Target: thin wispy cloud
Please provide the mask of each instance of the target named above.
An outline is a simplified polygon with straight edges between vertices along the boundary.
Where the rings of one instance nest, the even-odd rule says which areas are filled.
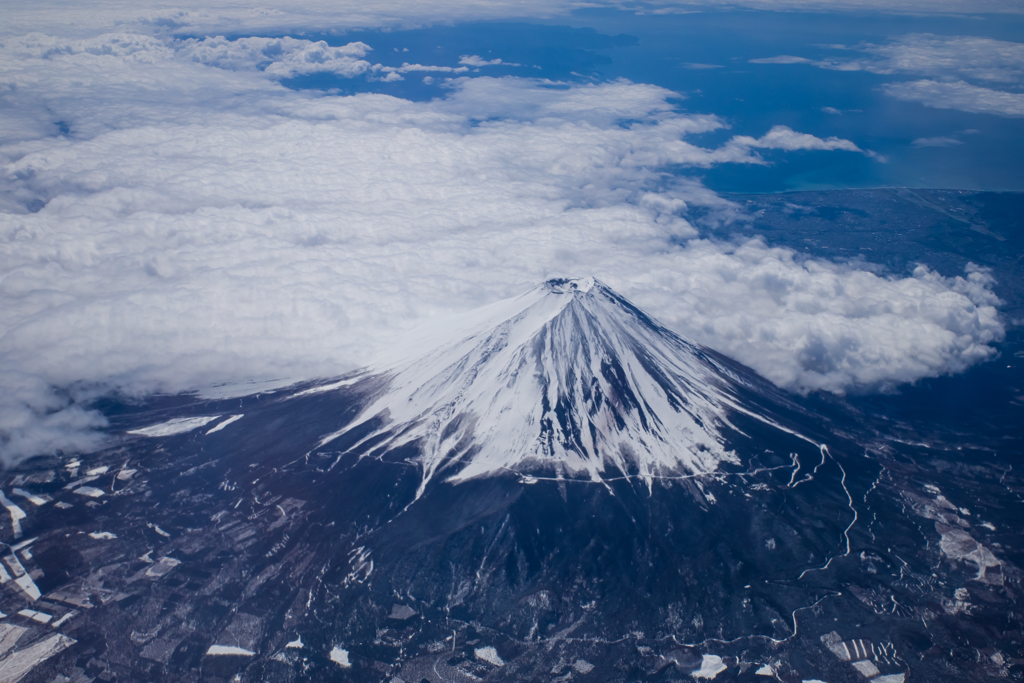
[[[779,64],[783,65],[798,64],[819,64],[812,60],[804,57],[789,55],[780,55],[772,57],[756,58],[748,60],[749,63],[756,64]]]
[[[918,147],[946,147],[962,145],[964,143],[960,140],[952,137],[939,136],[939,137],[916,138],[912,143],[913,146]]]
[[[885,92],[895,98],[906,101],[917,102],[929,107],[943,109],[954,109],[971,113],[990,114],[1008,117],[1024,117],[1024,93],[1008,92],[974,85],[961,81],[940,81],[924,79],[915,81],[887,84],[883,86]]]
[[[929,76],[921,80],[885,83],[882,91],[898,99],[917,102],[930,107],[1015,117],[1024,115],[1024,94],[1000,88],[1024,85],[1024,43],[969,36],[938,36],[930,34],[909,34],[885,44],[867,43],[851,47],[841,45],[829,46],[847,53],[862,53],[867,57],[848,57],[814,60],[799,56],[787,55],[750,59],[753,64],[806,65],[837,71],[864,71],[881,75],[910,75]]]
[[[884,44],[865,43],[852,46],[836,45],[824,46],[841,51],[842,56],[825,59],[811,59],[803,56],[783,55],[749,59],[748,63],[786,65],[803,64],[825,69],[844,71],[864,71],[880,74],[915,74],[946,77],[957,76],[992,82],[1014,83],[1024,80],[1024,44],[1020,43],[973,36],[939,36],[931,34],[908,34]],[[868,56],[850,56],[858,53]]]

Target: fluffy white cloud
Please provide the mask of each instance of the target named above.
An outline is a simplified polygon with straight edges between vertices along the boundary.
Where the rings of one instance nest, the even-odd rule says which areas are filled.
[[[831,151],[846,151],[862,153],[867,156],[879,158],[877,154],[869,150],[863,150],[851,141],[832,136],[826,139],[822,139],[812,135],[797,132],[785,125],[775,125],[767,133],[759,138],[754,138],[750,136],[735,136],[731,139],[729,144],[742,148],[752,148],[773,149],[789,151],[806,150]]]
[[[210,38],[185,40],[177,49],[178,55],[182,58],[209,65],[232,70],[257,69],[274,76],[284,78],[319,72],[333,73],[345,77],[353,77],[366,72],[372,65],[361,59],[372,49],[360,41],[333,48],[323,41],[316,42],[288,37],[276,38],[251,37],[232,40],[219,36]]]
[[[476,67],[499,65],[503,63],[500,58],[490,60],[486,60],[477,55],[462,55],[460,58],[460,64]],[[509,66],[520,66],[517,64],[505,64]]]
[[[635,301],[661,313],[663,322],[747,364],[777,384],[788,388],[841,392],[850,388],[879,388],[944,372],[957,372],[994,355],[987,343],[1002,338],[1003,330],[994,307],[1000,303],[990,290],[991,278],[982,270],[971,266],[964,277],[943,278],[921,266],[908,278],[885,277],[855,267],[816,260],[801,260],[792,250],[767,247],[760,239],[732,246],[704,241],[690,241],[676,265],[651,271],[648,288],[636,288]]]
[[[756,241],[735,245],[699,240],[685,215],[701,205],[722,223],[735,218],[739,209],[695,181],[666,174],[666,169],[760,162],[752,148],[843,149],[845,141],[823,140],[785,129],[707,149],[685,138],[725,126],[716,116],[678,114],[669,101],[679,96],[660,88],[626,82],[572,86],[528,79],[455,79],[444,98],[422,104],[374,94],[340,97],[290,91],[278,84],[265,61],[262,43],[209,42],[214,58],[192,59],[193,42],[122,34],[74,41],[33,35],[0,45],[6,134],[0,150],[0,449],[7,460],[42,450],[89,448],[103,419],[78,407],[83,396],[113,388],[129,393],[193,389],[248,379],[284,380],[333,375],[370,361],[376,349],[426,317],[460,311],[517,293],[548,277],[593,273],[685,335],[735,356],[787,388],[841,391],[957,371],[992,354],[989,342],[1003,335],[985,274],[946,279],[922,268],[910,278],[888,278],[847,266],[809,260]],[[360,59],[359,44],[328,60]],[[315,44],[299,40],[291,54],[305,55]]]

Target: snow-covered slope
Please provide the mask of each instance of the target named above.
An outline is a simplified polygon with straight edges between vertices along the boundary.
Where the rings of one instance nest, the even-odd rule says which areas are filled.
[[[322,438],[320,447],[371,419],[381,417],[383,425],[352,448],[376,439],[372,453],[418,441],[424,484],[439,475],[455,481],[507,471],[589,477],[598,480],[629,473],[650,480],[653,476],[714,471],[722,461],[735,460],[722,438],[731,408],[739,408],[736,388],[743,379],[714,359],[713,355],[662,327],[605,285],[591,278],[551,280],[518,297],[505,300],[411,336],[401,348],[381,360],[372,373],[388,376],[387,387],[349,427]]]

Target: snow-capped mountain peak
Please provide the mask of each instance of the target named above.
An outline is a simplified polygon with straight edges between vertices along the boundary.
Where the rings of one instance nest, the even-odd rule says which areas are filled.
[[[387,377],[386,388],[351,425],[322,439],[320,447],[372,418],[380,418],[383,425],[359,443],[377,438],[372,453],[415,442],[419,444],[424,485],[438,474],[454,481],[504,472],[580,476],[599,480],[631,473],[649,480],[655,476],[715,471],[720,462],[735,459],[722,438],[729,408],[737,407],[735,375],[723,367],[706,349],[686,341],[657,323],[598,280],[587,278],[550,280],[525,293],[420,331],[377,364],[372,373]]]

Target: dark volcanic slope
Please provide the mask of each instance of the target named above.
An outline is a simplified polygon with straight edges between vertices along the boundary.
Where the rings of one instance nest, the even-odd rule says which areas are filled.
[[[703,382],[676,402],[691,417],[705,399],[715,408],[702,427],[723,455],[711,466],[680,457],[678,466],[643,469],[641,451],[617,464],[594,445],[606,469],[577,471],[533,456],[452,480],[485,451],[479,444],[447,452],[456,464],[424,478],[434,453],[424,448],[439,403],[429,399],[403,418],[392,400],[401,368],[232,400],[161,399],[142,406],[106,406],[120,443],[90,457],[39,458],[4,476],[0,485],[11,520],[4,528],[0,680],[247,681],[658,681],[703,679],[802,681],[994,680],[1020,675],[1020,544],[1015,525],[1023,513],[1019,472],[969,443],[930,442],[904,425],[900,441],[885,438],[840,404],[820,403],[817,416],[718,354],[671,340],[673,359],[642,353],[648,378],[603,386],[601,404],[575,403],[558,418],[564,435],[585,416],[618,415],[622,426],[675,382],[657,368],[699,361]],[[528,396],[537,382],[552,397],[552,378],[588,376],[571,364],[490,388]],[[530,336],[479,355],[487,378],[492,359],[548,358],[514,352],[535,347]],[[608,333],[600,311],[568,337],[597,349],[589,335]],[[620,354],[606,354],[613,379],[632,363]],[[471,368],[446,350],[438,367]],[[469,440],[487,432],[479,410]],[[644,334],[661,335],[655,322],[646,320]],[[671,424],[663,409],[644,415]],[[616,398],[628,386],[635,401]],[[536,435],[554,433],[538,421]]]

